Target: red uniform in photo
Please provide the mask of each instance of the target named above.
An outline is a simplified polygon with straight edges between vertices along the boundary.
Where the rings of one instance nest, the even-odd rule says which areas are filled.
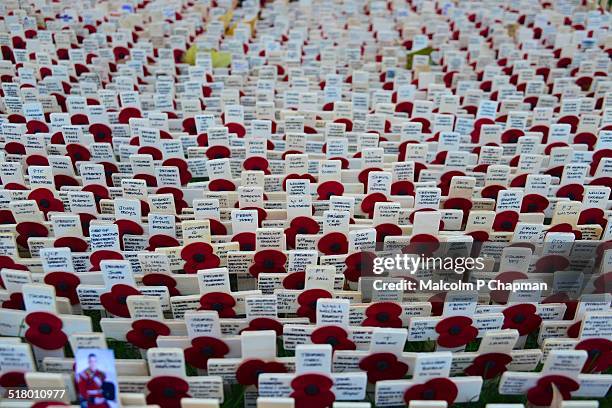
[[[88,358],[88,368],[80,372],[77,379],[78,385],[78,391],[82,401],[86,402],[86,408],[109,408],[109,406],[103,392],[102,386],[106,378],[105,373],[97,369],[96,365],[97,361],[96,355],[91,354]]]

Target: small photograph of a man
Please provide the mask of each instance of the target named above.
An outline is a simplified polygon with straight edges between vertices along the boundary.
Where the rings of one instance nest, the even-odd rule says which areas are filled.
[[[76,355],[75,375],[81,408],[118,408],[117,391],[118,391],[113,351],[104,349],[78,349]]]

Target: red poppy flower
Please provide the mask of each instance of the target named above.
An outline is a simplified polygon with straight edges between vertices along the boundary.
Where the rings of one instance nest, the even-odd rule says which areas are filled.
[[[584,350],[588,352],[588,357],[582,369],[582,373],[597,373],[606,372],[612,365],[612,341],[604,338],[591,338],[580,341],[575,347],[575,350]]]
[[[262,171],[267,175],[271,174],[269,168],[269,164],[267,159],[262,157],[250,157],[243,162],[243,168],[248,171]]]
[[[110,292],[106,292],[99,297],[102,305],[107,311],[116,316],[128,318],[130,317],[129,311],[127,305],[127,297],[134,295],[140,295],[141,293],[135,288],[131,286],[123,284],[114,284],[112,287]]]
[[[110,194],[106,186],[95,184],[91,184],[82,188],[82,191],[86,192],[90,192],[94,195],[94,199],[97,206],[99,212],[100,210],[100,206],[99,204],[102,199],[110,199]]]
[[[509,271],[498,274],[495,279],[503,283],[511,283],[516,280],[528,279],[528,276],[521,272]],[[490,293],[490,297],[495,303],[500,304],[505,304],[507,303],[510,292],[509,290],[492,290]]]
[[[217,145],[219,146],[215,146],[209,147],[206,151],[206,155],[209,160],[211,160],[227,158],[231,157],[231,151],[228,147]]]
[[[283,332],[283,326],[280,322],[275,319],[270,318],[260,317],[261,318],[256,318],[250,321],[248,326],[246,328],[242,329],[240,333],[247,331],[253,331],[274,330],[277,336],[282,336]]]
[[[563,400],[571,399],[571,393],[579,389],[580,385],[574,379],[559,375],[548,375],[538,379],[536,385],[528,390],[526,395],[529,402],[536,406],[550,406],[553,398],[553,390],[552,386],[554,383],[555,386],[561,394]]]
[[[32,120],[28,122],[27,122],[26,126],[28,134],[45,133],[49,132],[49,129],[46,123],[38,120]]]
[[[119,252],[114,251],[110,250],[97,250],[91,254],[89,259],[91,266],[90,271],[100,271],[100,262],[104,260],[124,260],[123,255]]]
[[[123,235],[143,235],[144,231],[141,225],[131,220],[118,220],[114,222],[118,226],[119,240],[122,246],[123,244]]]
[[[410,181],[397,181],[393,183],[392,182],[390,195],[409,196],[414,196],[415,194],[414,184]]]
[[[164,286],[168,288],[169,294],[171,296],[180,296],[181,294],[176,287],[177,283],[175,279],[171,276],[164,273],[153,273],[142,276],[142,283],[146,286]]]
[[[16,155],[25,155],[26,151],[25,147],[22,143],[16,142],[8,142],[7,144],[6,142],[4,149],[6,153]]]
[[[112,129],[108,126],[104,124],[100,123],[94,123],[89,126],[89,131],[93,136],[95,142],[100,143],[112,143]]]
[[[104,167],[104,171],[107,185],[109,186],[113,186],[113,182],[112,175],[119,172],[117,165],[113,163],[109,162],[101,162],[98,164],[100,164]]]
[[[317,188],[318,200],[329,200],[333,196],[342,196],[344,192],[344,186],[340,182],[334,181],[325,181],[327,182],[320,183]]]
[[[375,227],[376,231],[376,242],[380,244],[381,248],[384,243],[386,237],[391,236],[402,236],[402,229],[398,225],[389,223],[383,223],[385,224],[380,224]]]
[[[376,202],[388,202],[386,196],[382,193],[373,193],[366,196],[361,203],[361,208],[364,213],[368,214],[369,218],[372,218],[374,211]]]
[[[60,406],[68,406],[68,404],[62,402],[56,401],[39,401],[41,402],[37,402],[32,405],[31,404],[31,408],[48,408]]]
[[[65,186],[72,187],[72,186],[76,187],[80,186],[79,181],[77,180],[73,177],[67,175],[61,174],[59,174],[54,176],[54,182],[55,188],[60,191],[62,187],[67,187]]]
[[[318,242],[317,249],[325,255],[337,255],[347,253],[348,249],[348,241],[345,235],[341,233],[337,232],[332,232],[324,235]]]
[[[305,285],[305,272],[293,272],[295,273],[288,274],[283,280],[282,284],[285,289],[299,290],[303,290]]]
[[[67,154],[73,163],[74,164],[81,161],[89,161],[91,157],[91,154],[87,148],[79,144],[69,144],[66,146]]]
[[[16,221],[11,210],[0,210],[0,225],[7,225],[16,224]]]
[[[0,270],[5,268],[8,269],[20,270],[25,271],[29,271],[28,267],[24,265],[18,264],[10,257],[5,255],[0,255]]]
[[[607,221],[605,216],[605,212],[601,209],[597,208],[588,208],[590,209],[583,210],[580,214],[578,221],[578,225],[599,225],[605,228]]]
[[[471,365],[464,370],[467,375],[474,376],[479,376],[486,380],[497,377],[507,370],[506,366],[513,360],[511,356],[503,353],[487,353],[477,356]]]
[[[54,286],[56,292],[56,296],[68,298],[72,305],[78,304],[79,300],[76,288],[80,284],[80,280],[77,275],[67,272],[52,272],[45,275],[44,279],[44,283]]]
[[[240,364],[236,371],[236,379],[238,383],[244,386],[257,386],[259,375],[265,373],[285,373],[288,371],[285,365],[279,362],[268,362],[258,359],[249,359]]]
[[[26,388],[27,384],[25,380],[25,372],[11,371],[3,373],[0,377],[0,386],[4,388]]]
[[[472,201],[464,198],[450,198],[445,200],[443,204],[443,209],[455,209],[462,210],[463,214],[463,222],[466,223],[468,215],[473,205]]]
[[[351,255],[346,258],[345,261],[346,268],[344,272],[344,275],[347,280],[351,282],[357,282],[361,276],[365,273],[371,273],[373,270],[374,259],[377,258],[375,254],[370,252],[362,251],[363,252],[358,252]]]
[[[29,327],[25,334],[26,340],[33,345],[46,350],[56,350],[62,348],[67,343],[68,338],[62,330],[63,324],[62,320],[53,314],[45,312],[33,312],[26,315],[25,322]]]
[[[569,266],[570,262],[566,257],[558,255],[549,255],[539,258],[535,265],[535,271],[539,273],[553,273],[557,271],[561,271],[565,270]]]
[[[605,293],[609,292],[612,287],[612,272],[608,272],[601,275],[596,278],[593,283],[594,287],[594,293]]]
[[[402,313],[402,308],[399,304],[391,302],[379,302],[370,305],[366,310],[365,313],[366,318],[361,325],[371,327],[401,328],[403,324],[400,317]]]
[[[223,179],[217,179],[209,182],[208,186],[208,190],[212,192],[212,191],[216,192],[227,191],[236,191],[236,185],[231,181]]]
[[[297,310],[297,315],[301,317],[308,317],[310,321],[314,323],[316,319],[316,307],[318,299],[332,298],[333,297],[331,293],[325,290],[321,289],[311,289],[301,292],[297,299],[299,306]]]
[[[402,249],[403,254],[422,254],[428,256],[434,253],[440,247],[440,243],[437,237],[427,234],[418,234],[413,236],[410,240],[410,244]]]
[[[231,241],[234,242],[238,242],[240,247],[240,251],[254,251],[256,246],[256,234],[251,232],[244,232],[235,235]]]
[[[166,336],[170,335],[170,329],[163,323],[154,320],[146,319],[139,319],[141,320],[134,321],[131,326],[132,328],[126,335],[127,340],[134,345],[142,349],[149,349],[157,346],[156,339],[157,341],[158,336]]]
[[[578,301],[571,299],[566,292],[557,292],[545,298],[542,302],[543,304],[558,303],[564,303],[566,306],[566,310],[564,315],[563,320],[574,320],[576,310],[578,305]]]
[[[338,326],[323,326],[314,330],[311,335],[311,340],[313,344],[328,344],[332,346],[333,351],[340,350],[356,350],[356,344],[348,338],[348,333],[342,328]]]
[[[132,178],[139,180],[144,180],[148,188],[149,187],[157,187],[157,180],[156,176],[149,174],[137,174]]]
[[[220,260],[218,256],[214,254],[213,248],[210,244],[202,242],[194,242],[184,247],[181,252],[181,257],[185,262],[184,268],[185,273],[197,273],[198,270],[215,268],[220,265]]]
[[[512,232],[518,222],[519,216],[518,212],[507,210],[509,211],[503,211],[496,214],[492,227],[494,231],[499,232]]]
[[[518,330],[519,334],[522,336],[530,333],[539,328],[542,318],[536,314],[536,307],[532,304],[518,304],[506,308],[503,312],[504,318],[503,329],[509,328]]]
[[[6,309],[21,310],[25,310],[25,305],[24,301],[23,294],[19,292],[15,292],[11,294],[10,293],[9,299],[2,302],[2,308]]]
[[[189,170],[188,163],[184,159],[178,158],[172,158],[165,160],[162,164],[163,166],[176,167],[178,168],[180,181],[182,185],[186,185],[192,178],[192,174]]]
[[[395,380],[404,378],[408,370],[408,365],[403,362],[399,361],[396,355],[392,353],[374,353],[362,359],[359,364],[360,369],[367,372],[368,381],[373,384],[379,381],[386,380]]]
[[[200,306],[199,310],[212,310],[217,311],[220,318],[232,318],[236,316],[236,314],[233,308],[236,304],[234,297],[229,294],[222,292],[212,292],[202,296],[200,299]]]
[[[242,124],[233,122],[230,122],[225,124],[225,127],[229,128],[228,129],[229,133],[233,133],[237,135],[239,138],[243,138],[246,134],[246,129]]]
[[[465,346],[476,338],[479,330],[472,326],[472,319],[465,316],[453,316],[441,320],[436,326],[435,330],[439,335],[437,341],[442,347],[453,348]]]
[[[129,119],[132,118],[139,118],[143,117],[139,109],[132,107],[126,107],[121,110],[118,115],[118,120],[120,124],[129,124]]]
[[[43,212],[45,216],[50,212],[64,212],[64,207],[62,201],[58,199],[54,196],[53,192],[45,188],[37,188],[28,195],[28,199],[36,201],[39,210]]]
[[[286,273],[285,265],[287,258],[285,254],[280,251],[269,249],[257,252],[254,257],[254,264],[249,267],[249,272],[253,277],[257,278],[260,273]]]
[[[330,407],[335,399],[335,396],[331,390],[333,384],[333,380],[325,375],[317,374],[303,374],[294,378],[291,382],[291,386],[293,390],[289,396],[295,400],[295,408],[325,408]]]
[[[222,358],[229,352],[229,348],[225,342],[215,337],[202,336],[192,339],[191,343],[191,347],[186,348],[184,352],[186,362],[195,367],[201,369],[207,369],[207,363],[210,358]]]
[[[575,184],[568,184],[558,189],[556,193],[556,197],[565,197],[573,201],[583,201],[584,187],[580,184],[573,183]]]
[[[521,207],[521,213],[541,213],[545,211],[549,204],[548,199],[538,194],[527,194],[523,199]]]
[[[147,384],[147,388],[149,393],[146,398],[147,404],[151,404],[158,405],[162,408],[181,408],[181,399],[191,397],[188,393],[189,385],[184,379],[172,376],[160,376],[151,379]]]
[[[149,245],[146,249],[149,251],[154,251],[158,248],[163,248],[180,246],[179,241],[175,238],[167,235],[161,234],[157,234],[150,237],[148,241]]]
[[[291,221],[290,226],[285,231],[286,240],[288,248],[295,248],[296,242],[295,242],[297,234],[301,234],[312,235],[316,234],[320,231],[320,227],[318,223],[310,217],[304,216],[300,216],[295,218]]]
[[[578,321],[577,321],[567,328],[566,334],[568,338],[578,338],[582,324],[582,320]]]
[[[434,378],[422,384],[414,385],[407,389],[404,395],[405,402],[408,403],[413,400],[427,400],[446,401],[449,406],[451,406],[455,400],[458,394],[458,389],[454,382],[446,378]]]
[[[28,244],[27,240],[31,237],[48,237],[48,229],[43,225],[39,223],[35,222],[22,222],[16,225],[16,231],[18,235],[16,239],[17,243],[24,248],[28,248]]]
[[[29,189],[25,186],[17,183],[8,183],[4,185],[4,189],[9,190],[22,191],[27,190]]]
[[[55,240],[53,244],[54,248],[60,248],[65,247],[70,248],[72,252],[86,252],[88,247],[88,243],[83,239],[75,237],[62,237]]]

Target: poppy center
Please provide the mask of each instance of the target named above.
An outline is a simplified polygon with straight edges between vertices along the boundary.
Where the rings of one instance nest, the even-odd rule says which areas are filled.
[[[430,389],[426,389],[422,394],[422,397],[426,400],[431,400],[435,399],[436,395],[436,394],[435,390]]]
[[[144,337],[151,338],[155,337],[157,334],[155,330],[151,328],[146,328],[142,330],[142,335],[143,333]]]
[[[176,392],[173,388],[167,387],[168,388],[164,388],[163,393],[164,397],[168,398],[172,398],[176,396]]]
[[[339,243],[333,243],[332,245],[331,243],[330,249],[334,252],[339,252],[341,248],[341,244]]]
[[[588,350],[588,355],[590,359],[593,359],[599,356],[601,352],[600,350],[596,349],[591,349],[593,350]]]
[[[243,247],[245,251],[253,251],[254,249],[254,245],[250,244],[243,244]]]
[[[303,227],[301,227],[297,229],[297,233],[300,234],[307,234],[308,232],[307,228]]]
[[[575,194],[573,193],[568,193],[567,197],[571,200],[574,201],[575,197]]]
[[[102,132],[98,132],[97,134],[96,132],[96,139],[100,140],[103,139],[104,139],[105,135],[106,134]]]
[[[597,220],[593,218],[589,219],[588,219],[586,223],[587,224],[597,224]]]
[[[339,340],[334,336],[330,336],[326,339],[326,343],[331,345],[334,346],[338,345],[339,344]]]
[[[127,296],[118,296],[117,299],[117,303],[121,305],[126,305],[126,302]]]
[[[383,371],[387,370],[390,366],[390,364],[386,361],[378,361],[376,365],[376,369],[379,371]]]
[[[220,311],[224,309],[224,305],[222,303],[218,302],[211,304],[212,310]]]
[[[270,260],[272,259],[268,259],[263,262],[263,266],[267,269],[270,269],[274,267],[275,266],[274,261]]]
[[[489,370],[493,369],[497,365],[495,361],[487,361],[484,365],[485,370]]]
[[[461,327],[458,325],[453,325],[449,330],[449,334],[454,335],[458,335],[461,331]]]
[[[316,395],[319,393],[319,388],[317,385],[313,384],[309,384],[309,385],[305,387],[304,391],[306,395],[311,395],[309,396]]]
[[[60,291],[64,291],[68,290],[69,286],[66,282],[59,282],[57,285],[57,289]]]
[[[215,159],[220,159],[224,158],[224,155],[220,153],[219,153],[215,155]]]
[[[385,312],[381,312],[376,315],[376,319],[380,322],[387,322],[390,318],[390,317],[389,313]]]
[[[52,332],[52,328],[49,324],[45,323],[44,323],[39,326],[39,332],[43,334],[49,334]]]
[[[505,229],[511,229],[512,227],[512,222],[508,221],[505,221],[501,223],[502,228]]]
[[[74,153],[73,155],[75,160],[82,160],[82,154],[77,152],[78,153]]]
[[[531,212],[535,212],[537,209],[537,204],[533,203],[529,203],[527,207],[528,211]]]
[[[205,356],[212,356],[214,352],[213,347],[209,346],[205,346],[200,349],[200,353]]]
[[[526,318],[523,314],[519,314],[515,316],[512,319],[513,322],[519,324],[523,323],[526,319]]]
[[[50,206],[50,201],[46,199],[41,199],[39,202],[41,207],[45,208],[49,208]]]
[[[203,262],[205,258],[203,254],[199,253],[193,256],[193,260],[196,262],[200,263]]]

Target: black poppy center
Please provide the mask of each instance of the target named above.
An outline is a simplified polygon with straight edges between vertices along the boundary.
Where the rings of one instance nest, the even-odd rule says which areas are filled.
[[[200,349],[200,353],[205,356],[212,356],[214,352],[214,351],[213,347],[209,346],[205,346]]]
[[[262,369],[256,369],[254,373],[255,377],[259,377],[259,375],[264,373],[266,372]]]
[[[331,345],[334,346],[338,345],[339,343],[339,341],[337,337],[333,336],[328,336],[326,340],[326,343]]]
[[[225,157],[223,154],[219,153],[218,152],[215,156],[215,159],[221,159]]]
[[[308,232],[307,228],[305,227],[300,227],[297,229],[297,233],[300,234],[307,234]]]
[[[243,244],[243,247],[245,251],[253,251],[254,249],[254,245],[252,244]]]
[[[571,200],[574,201],[575,197],[575,194],[573,193],[568,193],[567,197]]]
[[[218,302],[214,303],[211,306],[213,310],[220,311],[224,309],[224,305],[222,303]]]
[[[436,397],[436,393],[435,390],[429,389],[427,389],[422,393],[422,397],[426,400],[432,400]]]
[[[401,189],[399,190],[397,195],[408,195],[408,190],[406,189]]]
[[[57,284],[57,289],[60,291],[67,291],[69,289],[69,285],[65,282],[62,281]]]
[[[505,221],[501,223],[502,228],[505,229],[511,229],[512,227],[512,222],[510,221]]]
[[[333,243],[332,245],[331,243],[330,249],[334,252],[339,252],[341,248],[341,244],[339,243]]]
[[[157,334],[155,330],[151,328],[146,328],[142,330],[142,333],[144,337],[151,338],[155,337]]]
[[[529,203],[527,206],[527,208],[529,212],[533,212],[537,211],[538,207],[536,203]]]
[[[317,385],[313,384],[309,384],[309,385],[305,387],[304,391],[306,395],[311,395],[309,396],[316,395],[319,393],[319,388]]]
[[[523,323],[526,319],[526,318],[523,314],[519,314],[515,316],[514,316],[512,320],[515,323],[519,324]]]
[[[376,363],[376,369],[379,371],[386,371],[390,366],[390,364],[386,361],[380,361]]]
[[[454,335],[459,335],[457,334],[461,333],[461,327],[457,325],[453,325],[449,330],[449,334]]]
[[[389,320],[390,318],[390,317],[389,313],[385,312],[381,312],[376,315],[376,319],[380,322],[385,322]]]
[[[52,327],[48,324],[44,323],[39,326],[39,332],[43,334],[50,334],[52,331]]]
[[[270,269],[274,267],[275,265],[274,261],[270,259],[268,259],[263,262],[263,266],[267,269]]]
[[[601,354],[601,351],[597,349],[591,349],[593,350],[588,350],[588,355],[590,359],[593,359],[597,357]]]
[[[598,223],[596,219],[594,218],[590,218],[592,219],[588,219],[586,223],[587,224],[596,224]]]
[[[309,307],[312,309],[316,309],[317,301],[315,300],[309,303]]]
[[[99,133],[96,133],[95,137],[97,138],[95,139],[101,140],[105,138],[105,133],[103,132],[98,132]]]
[[[485,370],[490,370],[496,367],[497,363],[494,361],[487,361],[484,365]]]
[[[203,262],[205,258],[203,254],[199,253],[193,256],[193,260],[196,262],[200,263]]]
[[[50,206],[50,201],[46,199],[41,199],[39,202],[41,207],[45,208],[49,208]]]
[[[117,297],[117,303],[121,305],[126,305],[127,296],[122,296],[124,295]]]
[[[168,398],[172,398],[176,396],[176,392],[173,388],[167,387],[168,388],[164,388],[163,393],[164,397]]]
[[[75,160],[82,160],[82,154],[77,152],[78,153],[74,153],[74,156],[73,154]]]

